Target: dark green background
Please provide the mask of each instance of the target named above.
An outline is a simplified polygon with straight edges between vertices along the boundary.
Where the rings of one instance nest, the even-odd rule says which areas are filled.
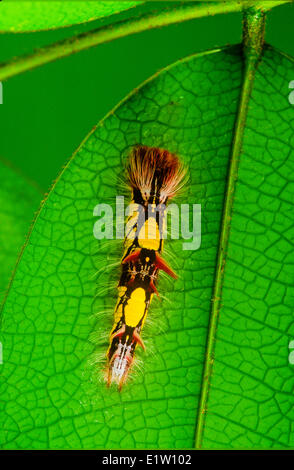
[[[34,180],[46,191],[70,156],[93,126],[131,90],[162,67],[195,52],[240,42],[242,18],[240,14],[228,14],[191,21],[185,23],[143,33],[109,43],[47,65],[9,80],[3,84],[4,92],[4,103],[0,107],[0,122],[1,128],[0,155],[18,167],[29,177]],[[54,31],[19,34],[0,34],[0,61],[31,51],[35,48],[93,27],[93,23]],[[290,4],[276,8],[268,14],[266,41],[294,57],[293,25],[294,21],[294,4]],[[95,27],[106,23],[110,19],[96,22]],[[123,18],[124,13],[115,19]]]

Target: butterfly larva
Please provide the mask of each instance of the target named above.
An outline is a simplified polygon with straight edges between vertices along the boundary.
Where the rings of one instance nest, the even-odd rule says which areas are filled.
[[[124,243],[124,252],[121,263],[122,267],[118,288],[119,293],[114,316],[114,324],[110,334],[110,343],[107,353],[107,369],[106,376],[107,384],[116,383],[121,390],[133,362],[135,350],[138,344],[145,349],[141,333],[153,295],[158,295],[156,287],[159,270],[163,270],[175,279],[175,274],[160,255],[163,249],[163,230],[165,229],[166,205],[183,184],[184,171],[177,156],[166,150],[138,145],[133,148],[127,169],[128,181],[132,194],[132,203],[135,209],[132,215],[128,217],[126,237]]]

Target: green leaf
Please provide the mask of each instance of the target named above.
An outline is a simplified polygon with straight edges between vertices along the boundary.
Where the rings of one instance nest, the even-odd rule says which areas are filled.
[[[38,209],[38,205],[41,199],[41,194],[39,190],[6,164],[0,160],[0,267],[0,302],[2,301],[2,297],[12,273],[12,270],[16,262],[18,255],[23,244],[35,211]]]
[[[198,447],[273,447],[292,447],[290,421],[293,417],[293,367],[287,363],[289,337],[294,334],[291,309],[293,297],[293,212],[291,208],[293,181],[293,109],[288,101],[288,85],[294,74],[293,61],[266,46],[255,80],[246,127],[244,118],[253,81],[250,58],[244,82],[242,53],[240,46],[191,56],[164,70],[135,91],[100,123],[82,144],[56,183],[40,212],[20,261],[2,313],[1,340],[3,347],[3,360],[0,390],[0,442],[2,448],[57,448],[192,448],[196,439]],[[166,298],[161,303],[154,301],[149,314],[151,324],[144,327],[143,337],[147,344],[147,354],[141,354],[142,370],[134,374],[121,393],[114,388],[108,389],[100,378],[103,364],[93,362],[93,355],[104,357],[117,294],[115,285],[119,277],[119,269],[112,269],[113,262],[119,265],[122,249],[120,241],[99,242],[93,238],[93,209],[100,201],[115,204],[114,197],[121,194],[120,180],[129,149],[137,142],[148,145],[165,147],[179,155],[189,168],[190,182],[183,201],[202,204],[202,244],[198,251],[182,251],[182,240],[167,240],[165,253],[181,277],[173,283],[161,279],[158,289]],[[224,226],[231,227],[223,277],[215,276]],[[221,287],[221,309],[216,311],[219,321],[211,326],[211,300],[216,287]],[[208,363],[214,358],[213,376],[203,375]],[[244,144],[241,156],[234,150],[241,147],[241,140],[236,134],[244,130]],[[225,212],[229,201],[234,202],[232,217]],[[231,173],[232,164],[240,162],[239,173]],[[235,184],[235,198],[226,190]]]
[[[69,26],[86,22],[109,16],[133,7],[142,2],[132,1],[98,1],[100,2],[87,1],[80,2],[74,1],[25,1],[3,0],[0,5],[0,32],[28,32],[46,30]]]

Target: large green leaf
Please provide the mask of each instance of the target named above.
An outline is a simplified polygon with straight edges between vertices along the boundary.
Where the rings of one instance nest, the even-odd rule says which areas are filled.
[[[202,378],[203,368],[211,359],[206,350],[207,334],[209,349],[214,339],[209,324],[221,227],[230,222],[221,218],[242,80],[243,62],[240,47],[235,47],[192,56],[163,71],[132,94],[100,123],[85,141],[61,175],[40,212],[19,264],[2,313],[1,341],[4,346],[1,385],[0,444],[4,448],[193,448],[199,411],[201,425],[197,429],[197,441],[204,447],[243,447],[291,446],[288,422],[291,418],[293,372],[287,362],[287,343],[291,329],[290,299],[293,270],[290,237],[292,215],[289,209],[293,160],[291,118],[293,110],[287,101],[288,83],[294,75],[294,64],[271,48],[266,50],[257,74],[248,120],[236,194],[216,346],[214,376]],[[164,147],[178,154],[189,167],[190,182],[184,201],[202,203],[202,242],[199,251],[182,251],[182,241],[167,240],[166,247],[180,276],[177,282],[160,281],[159,289],[167,298],[161,304],[154,301],[149,316],[153,324],[145,326],[143,334],[147,341],[147,353],[141,355],[143,370],[137,372],[120,394],[116,389],[107,389],[99,377],[102,365],[93,363],[93,354],[104,356],[116,298],[116,289],[111,287],[119,278],[119,271],[108,268],[121,257],[121,245],[118,241],[100,242],[93,239],[93,207],[100,202],[114,202],[114,196],[121,194],[119,182],[128,151],[136,142]],[[206,381],[212,382],[208,398],[207,393]],[[106,310],[106,315],[93,315]]]
[[[135,6],[143,2],[129,1],[39,1],[27,1],[3,0],[0,5],[0,32],[24,32],[46,30],[69,26],[75,24],[91,21],[114,14]]]
[[[17,256],[24,242],[26,234],[33,219],[34,213],[38,208],[41,197],[41,192],[18,173],[0,160],[0,302],[2,301],[2,297],[12,273],[12,270],[16,262]]]

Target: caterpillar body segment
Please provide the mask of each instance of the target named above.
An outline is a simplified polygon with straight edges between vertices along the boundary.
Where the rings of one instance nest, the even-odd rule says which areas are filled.
[[[154,295],[159,296],[156,286],[160,269],[175,279],[176,275],[163,259],[161,255],[163,247],[166,213],[166,205],[169,199],[175,195],[182,185],[185,173],[176,156],[165,150],[138,145],[133,149],[127,170],[128,181],[132,194],[132,202],[133,212],[128,217],[126,227],[126,236],[124,244],[124,252],[121,263],[121,275],[118,285],[118,298],[114,315],[114,324],[110,334],[110,343],[107,353],[107,364],[106,379],[108,386],[113,383],[117,384],[120,391],[126,380],[134,359],[135,350],[137,346],[145,347],[141,334],[152,299]]]

